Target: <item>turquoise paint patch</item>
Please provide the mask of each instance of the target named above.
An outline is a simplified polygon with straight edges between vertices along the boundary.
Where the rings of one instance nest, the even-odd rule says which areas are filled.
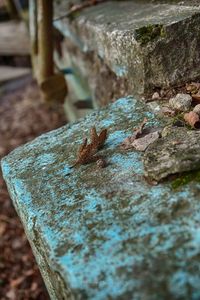
[[[101,122],[101,126],[104,127],[108,127],[114,124],[115,123],[114,120],[110,119],[106,119],[108,120],[104,120]]]
[[[48,165],[53,163],[54,162],[55,162],[54,154],[47,154],[45,153],[39,156],[37,156],[37,160],[35,162],[38,166],[39,167],[43,167],[48,166]]]
[[[138,159],[140,156],[140,154],[136,152],[132,151],[127,153],[126,156],[123,154],[117,154],[112,157],[111,162],[115,166],[117,166],[121,171],[122,169],[129,170],[134,170],[135,173],[141,173],[143,168],[142,164]]]
[[[107,139],[106,143],[110,149],[114,149],[118,146],[120,146],[120,145],[127,136],[127,133],[124,132],[126,131],[118,130],[108,136],[108,141]]]
[[[117,76],[122,77],[126,76],[127,74],[127,67],[123,66],[125,67],[121,66],[119,66],[115,65],[114,67],[113,65],[113,69]]]
[[[4,170],[4,176],[9,176],[9,175],[11,171],[11,170],[10,166],[6,163],[7,162],[2,160],[1,162],[2,170]]]
[[[143,166],[141,160],[142,154],[135,151],[125,151],[119,148],[121,143],[144,118],[148,117],[148,126],[159,123],[152,114],[146,111],[146,106],[129,97],[120,99],[101,111],[96,111],[86,118],[40,137],[21,148],[17,149],[2,161],[2,169],[15,205],[27,230],[27,234],[39,251],[46,254],[46,260],[53,271],[60,273],[65,285],[76,293],[80,299],[91,299],[95,300],[112,299],[147,299],[152,294],[155,300],[165,299],[166,292],[170,299],[176,298],[197,300],[199,295],[200,266],[199,255],[200,236],[198,227],[200,215],[199,211],[199,184],[192,183],[176,192],[172,192],[170,183],[161,184],[157,186],[151,186],[143,179]],[[109,126],[109,136],[104,147],[100,153],[108,162],[108,167],[99,170],[95,164],[69,168],[76,156],[77,148],[81,142],[84,135],[89,136],[89,130],[95,123],[99,129]],[[54,286],[54,281],[50,276],[50,280]]]

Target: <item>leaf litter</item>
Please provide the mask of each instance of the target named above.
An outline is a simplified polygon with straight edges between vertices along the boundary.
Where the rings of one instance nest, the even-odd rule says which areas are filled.
[[[160,130],[157,128],[150,128],[147,130],[146,131],[145,126],[148,120],[146,119],[148,118],[144,118],[144,119],[137,129],[136,128],[132,136],[127,137],[122,143],[120,147],[125,150],[132,149],[134,149],[140,151],[145,151],[149,145],[159,138],[160,136]]]
[[[27,300],[31,299],[40,300],[48,300],[49,297],[37,266],[20,221],[14,209],[10,198],[7,191],[5,183],[0,172],[0,261],[0,300]],[[43,133],[54,129],[66,124],[66,121],[61,106],[57,109],[48,108],[41,100],[38,87],[34,82],[30,82],[26,87],[1,95],[0,104],[0,158],[6,155],[16,147],[29,141]]]

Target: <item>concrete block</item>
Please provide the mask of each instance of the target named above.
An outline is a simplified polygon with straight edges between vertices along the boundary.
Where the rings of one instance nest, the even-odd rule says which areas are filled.
[[[88,8],[82,10],[71,20],[65,18],[54,22],[54,24],[63,34],[66,38],[66,45],[65,50],[69,56],[73,61],[77,60],[77,65],[81,65],[84,60],[78,53],[80,49],[87,59],[87,54],[96,55],[101,61],[114,75],[110,75],[111,81],[116,82],[116,76],[122,86],[127,81],[126,88],[127,92],[135,96],[142,95],[151,91],[156,87],[166,87],[183,83],[195,79],[199,77],[200,49],[200,6],[188,5],[184,1],[178,4],[171,1],[161,1],[153,3],[150,1],[113,1],[107,2]],[[87,77],[89,81],[94,82],[94,68],[98,63],[97,58],[91,58],[91,63],[86,69]],[[55,17],[62,16],[67,10],[68,5],[66,1],[61,1],[61,3],[55,5]],[[103,88],[103,84],[98,86],[95,91],[102,90],[110,91],[114,94],[117,90],[111,82],[110,87]],[[101,77],[101,69],[97,69],[95,75],[98,82]],[[90,86],[94,95],[94,84]],[[106,77],[104,72],[104,78],[109,78],[109,71]]]
[[[141,154],[133,150],[126,151],[119,148],[122,141],[133,132],[133,128],[137,127],[144,117],[148,117],[148,126],[159,125],[159,121],[148,111],[146,106],[130,97],[119,100],[105,109],[95,111],[84,119],[43,135],[14,151],[2,160],[3,174],[15,207],[22,221],[44,279],[52,299],[82,299],[101,300],[110,299],[131,300],[190,299],[195,300],[200,299],[200,229],[199,225],[200,215],[200,203],[199,199],[200,187],[199,181],[194,181],[174,190],[170,181],[154,186],[149,185],[145,180]],[[98,130],[106,127],[109,131],[109,136],[100,154],[109,162],[107,167],[99,169],[95,163],[70,168],[76,157],[77,148],[94,123]]]

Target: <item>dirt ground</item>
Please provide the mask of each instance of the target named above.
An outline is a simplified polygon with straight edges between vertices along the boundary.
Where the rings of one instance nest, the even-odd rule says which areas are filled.
[[[19,219],[14,209],[10,198],[0,172],[0,299],[23,300],[33,299],[42,300],[48,300],[49,298],[44,285],[30,247]],[[26,86],[14,91],[0,94],[0,158],[4,156],[16,147],[25,143],[33,139],[43,133],[59,127],[67,123],[63,111],[62,107],[51,109],[42,102],[37,85],[31,80]]]

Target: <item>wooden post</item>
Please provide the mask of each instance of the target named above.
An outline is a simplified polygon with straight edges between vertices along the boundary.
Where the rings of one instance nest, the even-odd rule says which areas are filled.
[[[37,4],[35,0],[29,0],[29,29],[31,44],[31,54],[32,66],[34,77],[38,78],[37,73],[38,65],[37,61],[38,57],[37,58],[38,52],[38,32],[37,27],[38,29],[37,20]]]
[[[37,0],[37,25],[38,35],[37,33],[38,39],[38,55],[37,64],[38,72],[36,69],[35,71],[37,78],[38,83],[41,89],[44,99],[50,103],[54,103],[58,101],[63,102],[67,94],[67,86],[65,78],[62,73],[54,74],[54,69],[53,50],[54,46],[53,37],[53,0]]]
[[[53,18],[53,1],[51,0],[37,0],[38,18],[38,53],[39,55],[38,60],[39,74],[38,79],[39,83],[43,82],[44,81],[54,74],[53,53],[53,26],[52,22]]]

